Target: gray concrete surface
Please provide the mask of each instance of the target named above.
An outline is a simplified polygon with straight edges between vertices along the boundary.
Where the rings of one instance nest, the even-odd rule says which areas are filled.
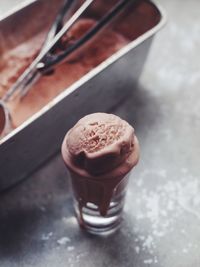
[[[187,1],[175,0],[159,0],[168,13],[168,25],[156,36],[138,88],[134,88],[131,96],[113,111],[133,124],[141,144],[141,160],[131,178],[125,209],[124,220],[121,230],[113,236],[105,238],[99,238],[85,234],[78,229],[73,213],[67,175],[64,166],[60,157],[55,158],[21,185],[1,195],[0,206],[0,265],[4,267],[16,266],[59,267],[94,267],[120,267],[200,267],[199,249],[200,245],[200,132],[200,56],[199,52],[200,42],[200,2],[196,0]]]

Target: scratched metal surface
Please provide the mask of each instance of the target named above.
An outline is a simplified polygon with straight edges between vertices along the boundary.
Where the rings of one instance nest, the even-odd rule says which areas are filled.
[[[0,167],[1,171],[0,178],[0,191],[5,189],[22,180],[44,163],[49,158],[60,150],[61,141],[65,134],[66,130],[70,128],[79,118],[86,114],[100,110],[105,111],[109,108],[118,104],[127,94],[129,90],[133,91],[133,82],[138,80],[144,65],[153,37],[165,23],[165,15],[162,16],[155,6],[149,2],[149,7],[153,13],[148,12],[148,8],[143,10],[148,18],[144,24],[149,23],[154,20],[157,25],[147,32],[142,36],[125,47],[112,57],[87,74],[67,89],[69,90],[64,91],[53,101],[48,104],[45,109],[41,110],[36,114],[37,118],[33,117],[29,119],[28,125],[22,125],[12,132],[6,137],[0,140]],[[42,31],[41,27],[49,24],[59,5],[60,0],[51,0],[51,6],[48,1],[28,0],[27,4],[31,2],[36,2],[18,12],[1,21],[0,26],[0,52],[8,50],[20,43],[25,41],[33,35]],[[26,145],[30,135],[34,146]],[[18,157],[10,151],[17,151]],[[135,31],[133,26],[133,36],[130,38],[134,38]],[[157,18],[162,17],[158,24],[157,23]],[[76,108],[76,112],[73,111],[76,106],[82,108]],[[41,130],[41,127],[46,129],[46,131]],[[34,19],[29,20],[29,16]],[[46,134],[48,131],[48,139]]]
[[[154,41],[148,60],[138,86],[127,99],[112,111],[126,119],[134,125],[141,145],[141,160],[130,181],[122,228],[116,235],[106,238],[99,238],[88,235],[79,230],[73,216],[68,178],[60,156],[53,159],[36,173],[23,183],[9,191],[1,195],[0,206],[0,265],[4,267],[16,266],[59,267],[65,266],[100,267],[106,266],[141,267],[200,267],[199,241],[200,237],[199,221],[200,217],[200,166],[199,162],[200,146],[200,104],[199,100],[200,94],[199,86],[200,82],[200,56],[199,52],[200,40],[200,19],[199,14],[200,4],[198,0],[185,1],[177,0],[159,0],[168,12],[169,22],[165,29],[159,33]]]

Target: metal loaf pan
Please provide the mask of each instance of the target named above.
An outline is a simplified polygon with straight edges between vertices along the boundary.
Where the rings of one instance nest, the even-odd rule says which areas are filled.
[[[124,97],[126,97],[130,88],[134,91],[134,83],[138,81],[154,35],[160,30],[165,23],[166,19],[165,15],[162,10],[152,2],[144,0],[145,3],[151,7],[152,15],[158,17],[158,22],[139,37],[132,41],[130,43],[87,74],[64,91],[40,111],[0,141],[0,190],[3,190],[13,185],[25,177],[40,166],[46,160],[60,150],[60,145],[67,130],[82,116],[89,113],[99,111],[107,111]],[[42,0],[31,1],[29,5],[19,8],[14,12],[0,21],[0,55],[6,50],[10,49],[20,43],[24,42],[32,36],[45,28],[52,20],[62,0],[51,0],[51,6],[48,1]],[[32,27],[30,32],[30,23],[34,24]],[[34,20],[29,19],[34,16]],[[135,21],[130,23],[136,23]]]

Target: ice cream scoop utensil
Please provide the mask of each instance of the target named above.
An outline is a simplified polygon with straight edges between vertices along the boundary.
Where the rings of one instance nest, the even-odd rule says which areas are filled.
[[[28,92],[32,85],[32,84],[36,82],[43,73],[39,71],[40,67],[44,65],[41,60],[47,57],[49,58],[52,49],[58,41],[63,35],[74,23],[85,10],[94,0],[89,0],[84,3],[74,14],[63,27],[62,26],[63,19],[69,10],[74,0],[65,0],[63,5],[57,16],[48,33],[45,41],[38,56],[36,58],[26,70],[22,74],[18,79],[14,85],[10,88],[0,101],[0,136],[5,134],[12,129],[12,120],[10,112],[7,106],[7,102],[18,94],[21,98]],[[62,29],[62,33],[60,29],[62,27]],[[59,31],[59,36],[58,34]]]
[[[86,34],[71,45],[65,50],[59,53],[53,53],[53,51],[57,46],[61,40],[63,36],[80,17],[87,8],[91,5],[94,0],[86,0],[62,27],[63,21],[64,16],[71,6],[74,1],[73,0],[65,1],[64,5],[59,13],[50,30],[48,34],[45,42],[38,56],[24,72],[18,79],[16,83],[9,89],[5,96],[1,99],[0,106],[0,135],[4,134],[7,127],[8,129],[12,125],[10,113],[7,107],[6,103],[11,99],[17,95],[23,97],[30,89],[33,83],[37,81],[42,74],[47,72],[53,68],[58,64],[64,61],[67,56],[83,45],[89,40],[106,25],[129,3],[133,1],[127,0],[121,0],[92,27]]]

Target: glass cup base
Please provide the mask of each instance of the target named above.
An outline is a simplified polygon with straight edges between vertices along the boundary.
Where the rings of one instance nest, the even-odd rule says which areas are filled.
[[[106,236],[114,233],[119,229],[122,219],[123,210],[125,193],[124,191],[123,194],[121,194],[111,200],[106,216],[104,216],[100,215],[99,210],[97,206],[91,203],[87,203],[86,207],[82,207],[82,212],[79,208],[78,200],[74,199],[74,210],[80,226],[85,230],[90,233],[96,235]]]

